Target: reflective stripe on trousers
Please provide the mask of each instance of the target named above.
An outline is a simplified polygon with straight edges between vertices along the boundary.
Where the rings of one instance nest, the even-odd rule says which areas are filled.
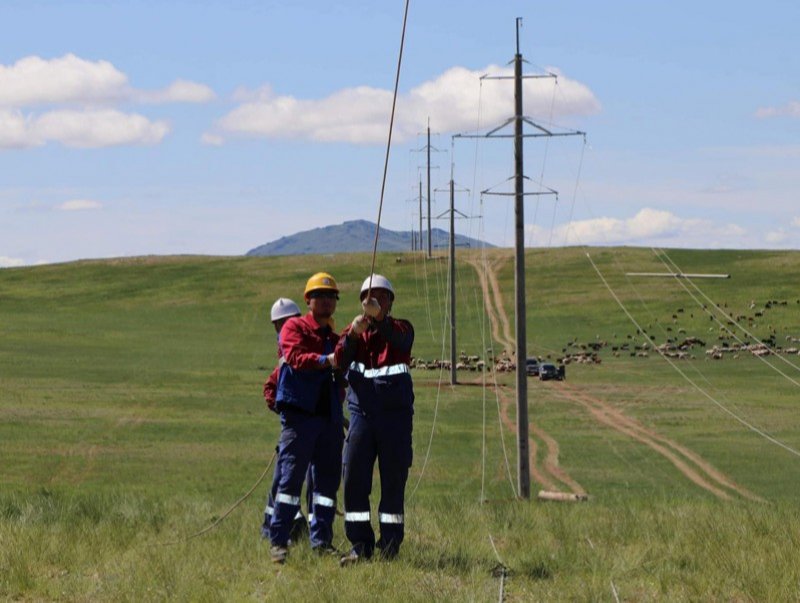
[[[335,500],[329,497],[327,497],[315,492],[312,499],[314,505],[318,505],[328,507],[335,507]]]
[[[271,517],[274,513],[274,508],[269,506],[268,505],[265,509],[265,514]],[[302,513],[299,509],[293,518],[296,520],[300,519],[303,517]]]
[[[372,369],[367,369],[363,363],[352,362],[349,369],[359,373],[363,374],[365,378],[371,378],[382,377],[406,373],[410,373],[410,369],[408,365],[404,363],[393,365]]]
[[[285,504],[295,506],[300,506],[300,496],[293,496],[286,494],[282,493],[278,493],[275,498],[275,504]]]

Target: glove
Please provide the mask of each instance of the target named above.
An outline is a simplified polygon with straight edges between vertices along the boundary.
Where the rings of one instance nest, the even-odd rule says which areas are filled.
[[[351,324],[350,332],[358,336],[359,335],[365,332],[369,324],[367,319],[363,315],[359,315],[354,318]]]
[[[372,318],[377,318],[381,313],[381,307],[378,301],[374,298],[370,298],[362,302],[362,307],[365,315]]]

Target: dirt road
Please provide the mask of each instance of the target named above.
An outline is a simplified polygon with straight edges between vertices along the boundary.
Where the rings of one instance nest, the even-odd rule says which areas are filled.
[[[736,495],[752,500],[763,500],[762,498],[736,483],[692,450],[658,433],[651,427],[647,427],[625,414],[611,402],[591,394],[581,387],[565,382],[551,382],[547,384],[549,393],[584,409],[598,422],[625,435],[657,452],[665,458],[683,475],[693,483],[720,498],[729,499]],[[559,446],[557,441],[532,421],[529,426],[533,436],[529,438],[531,471],[533,479],[549,489],[558,491],[561,486],[578,495],[585,495],[585,489],[558,464]],[[514,346],[508,318],[503,306],[496,271],[502,266],[503,260],[480,262],[476,260],[470,260],[478,275],[494,338],[503,345],[510,357]],[[512,392],[505,386],[495,384],[502,422],[512,433],[516,433],[516,425],[510,416]],[[539,461],[539,447],[537,440],[542,442],[547,452]]]

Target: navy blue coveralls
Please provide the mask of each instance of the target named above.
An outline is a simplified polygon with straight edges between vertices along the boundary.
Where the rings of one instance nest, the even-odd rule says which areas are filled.
[[[336,495],[341,479],[341,466],[343,435],[343,420],[340,392],[334,381],[333,371],[330,367],[324,368],[325,356],[333,351],[337,337],[329,326],[321,327],[310,313],[302,317],[291,318],[281,329],[280,344],[285,361],[280,367],[275,405],[281,416],[281,432],[276,473],[280,474],[277,490],[274,497],[274,512],[269,526],[270,540],[273,545],[287,546],[294,517],[299,509],[302,484],[309,466],[314,490],[312,494],[313,516],[310,527],[311,547],[330,546],[333,538],[333,524],[336,506]]]
[[[395,557],[404,538],[404,492],[412,457],[412,425],[414,394],[409,365],[414,337],[413,327],[410,322],[386,316],[382,321],[374,321],[367,330],[356,338],[349,337],[349,326],[340,338],[336,348],[336,365],[347,367],[346,376],[350,388],[347,399],[350,416],[350,424],[344,455],[344,485],[345,531],[354,551],[361,556],[371,558],[376,545],[384,557]],[[373,470],[376,459],[379,465],[381,496],[378,508],[380,538],[377,544],[371,522],[370,504]]]
[[[267,494],[267,501],[264,511],[264,517],[261,529],[261,534],[263,538],[269,539],[269,526],[274,512],[275,498],[280,480],[280,463],[276,462],[272,482]],[[264,396],[269,410],[278,413],[275,400],[277,389],[280,366],[285,362],[281,355],[279,336],[277,336],[279,362],[264,385]],[[309,516],[309,521],[313,520],[313,484],[310,469],[306,477],[306,499]],[[299,508],[294,519],[292,531],[293,535],[306,527],[306,520]],[[275,446],[276,458],[279,451],[279,446]]]

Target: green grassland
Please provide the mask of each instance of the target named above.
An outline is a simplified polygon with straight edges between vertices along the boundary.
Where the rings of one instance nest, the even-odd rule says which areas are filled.
[[[566,383],[528,381],[530,421],[559,443],[558,464],[590,494],[588,502],[563,504],[516,500],[516,437],[499,419],[494,380],[513,395],[513,374],[459,372],[459,386],[450,386],[447,372],[414,370],[416,401],[414,459],[407,494],[407,538],[399,559],[340,570],[334,559],[314,557],[304,542],[294,547],[286,567],[273,568],[259,530],[268,478],[216,528],[196,537],[248,491],[269,464],[280,427],[275,416],[265,410],[260,387],[276,361],[274,333],[268,321],[269,306],[278,295],[301,301],[305,279],[318,269],[332,272],[342,290],[336,325],[344,327],[359,309],[356,293],[371,263],[368,254],[255,258],[147,257],[0,270],[0,598],[15,600],[143,601],[160,600],[497,601],[502,582],[506,601],[718,600],[759,601],[800,600],[800,455],[800,356],[757,358],[746,352],[712,361],[704,350],[739,339],[770,339],[787,349],[800,334],[800,252],[783,252],[565,248],[526,252],[528,354],[555,359],[588,343],[604,342],[597,364],[568,365]],[[449,358],[447,261],[409,254],[379,254],[376,269],[391,278],[398,293],[393,314],[411,319],[416,328],[415,357]],[[728,489],[723,498],[689,480],[666,454],[603,422],[569,392],[609,405],[662,439],[688,449],[753,497]],[[492,339],[478,275],[466,261],[457,262],[457,346],[468,355],[500,354],[501,345]],[[669,363],[650,350],[649,357],[632,356],[634,346],[687,337],[703,339],[690,358]],[[494,263],[513,335],[513,258],[510,250],[490,250],[485,259]],[[731,279],[692,280],[625,276],[629,272],[662,272],[676,267],[686,273],[728,273]],[[336,544],[345,549],[342,523],[336,522]],[[742,324],[750,334],[731,324],[715,305]],[[460,257],[483,258],[479,251],[459,250]]]

